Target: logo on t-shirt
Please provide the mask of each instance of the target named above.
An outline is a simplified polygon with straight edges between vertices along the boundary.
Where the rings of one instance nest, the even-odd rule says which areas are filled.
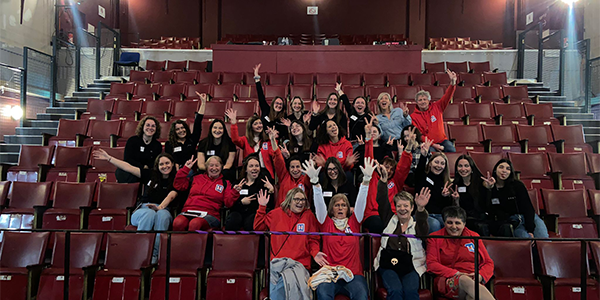
[[[436,117],[432,115],[431,118],[431,122],[433,123],[437,121],[437,119],[435,118]]]
[[[264,150],[268,150],[268,145],[265,141],[262,145],[262,149]]]
[[[220,193],[222,193],[224,188],[224,186],[220,184],[217,184],[215,188],[216,191]]]
[[[299,182],[298,187],[304,191],[305,191],[305,188],[303,184],[301,182],[300,184]]]
[[[474,243],[468,243],[466,245],[465,243],[465,247],[469,250],[467,251],[474,253],[475,249],[474,248]]]
[[[393,182],[389,182],[391,183],[388,183],[387,187],[389,188],[387,189],[392,189],[395,185]]]
[[[305,224],[303,223],[298,223],[296,227],[296,231],[299,232],[305,232]]]
[[[343,152],[342,151],[338,151],[337,153],[337,157],[341,159],[342,157],[343,159]]]
[[[351,226],[347,226],[345,230],[345,233],[353,233],[350,227]]]

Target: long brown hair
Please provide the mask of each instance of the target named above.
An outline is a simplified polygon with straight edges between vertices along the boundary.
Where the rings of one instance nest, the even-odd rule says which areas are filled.
[[[285,118],[286,112],[286,107],[287,105],[285,99],[279,96],[277,96],[273,98],[273,99],[270,106],[269,117],[270,122],[275,122],[275,120],[278,120],[282,118]],[[274,104],[277,99],[281,99],[282,103],[282,108],[280,112],[276,112],[274,109]]]
[[[147,116],[140,120],[140,121],[137,126],[135,132],[136,135],[141,138],[143,135],[143,129],[145,124],[147,120],[151,120],[155,122],[156,128],[154,135],[153,134],[152,139],[156,139],[160,138],[161,134],[161,128],[160,123],[155,117],[151,116]]]
[[[257,144],[254,140],[254,133],[252,127],[252,125],[255,121],[260,120],[262,124],[262,121],[260,117],[256,115],[253,115],[253,116],[249,118],[246,124],[246,137],[248,142],[251,147],[255,147],[256,143]],[[264,130],[266,125],[264,123],[263,126],[263,130],[260,135],[260,141],[268,141],[269,139]]]
[[[186,139],[190,134],[190,129],[187,123],[187,122],[184,121],[180,119],[172,123],[169,130],[168,140],[170,144],[174,147],[176,146],[178,142],[178,138],[176,132],[176,126],[177,124],[181,124],[184,128],[186,131]]]
[[[289,145],[288,150],[290,150],[290,153],[296,153],[309,151],[312,145],[312,140],[309,135],[308,133],[308,129],[302,120],[295,120],[291,123],[293,124],[297,124],[301,126],[303,130],[302,137],[303,145],[300,147],[296,138],[291,135],[291,131],[290,134]],[[293,151],[296,148],[298,148],[298,152]],[[291,130],[291,126],[290,124],[290,128]]]
[[[429,159],[429,161],[425,169],[425,173],[429,173],[431,168],[431,164],[434,159],[438,157],[442,157],[445,161],[445,167],[441,174],[442,174],[443,179],[445,184],[450,181],[449,171],[448,160],[445,154],[441,152],[436,152],[436,153],[432,155]]]
[[[327,102],[328,102],[330,97],[333,95],[336,97],[338,103],[335,109],[335,122],[340,125],[342,116],[343,113],[341,109],[341,102],[337,93],[333,92],[329,94],[327,98]],[[326,102],[325,105],[325,107],[319,113],[319,115],[326,114],[329,108],[329,107]]]

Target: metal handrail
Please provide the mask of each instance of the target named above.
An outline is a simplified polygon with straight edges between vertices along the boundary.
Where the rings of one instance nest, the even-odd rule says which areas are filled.
[[[114,48],[113,57],[113,63],[112,74],[113,76],[117,74],[115,68],[115,64],[114,63],[118,61],[120,56],[121,38],[120,33],[101,22],[98,22],[97,30],[98,40],[96,55],[97,55],[96,64],[96,78],[99,79],[101,78],[101,58],[100,51],[102,39],[102,28],[107,29],[113,33],[113,50]]]
[[[26,95],[27,91],[26,86],[26,75],[27,71],[25,68],[17,67],[3,63],[0,62],[0,67],[4,67],[19,72],[20,80],[20,106],[22,110],[24,115],[20,118],[19,122],[21,127],[25,126],[24,125],[24,118],[26,114],[26,103],[27,99]]]
[[[55,56],[51,55],[29,47],[23,47],[23,68],[26,70],[28,67],[28,62],[29,56],[27,52],[32,51],[36,53],[50,58],[50,62],[51,70],[50,70],[52,78],[51,79],[50,92],[49,90],[50,96],[49,100],[50,104],[50,107],[54,107],[56,98],[56,87],[55,66]],[[27,78],[25,73],[25,93],[27,88]],[[25,111],[25,107],[21,108]]]
[[[537,76],[536,80],[539,82],[542,82],[543,70],[542,71],[543,65],[543,39],[542,35],[543,29],[543,22],[540,21],[534,25],[527,29],[519,33],[518,42],[518,50],[517,73],[517,78],[524,78],[525,51],[525,34],[537,28],[538,32],[538,61]]]

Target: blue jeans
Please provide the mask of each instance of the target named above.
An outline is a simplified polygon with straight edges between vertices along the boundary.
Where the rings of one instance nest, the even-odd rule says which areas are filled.
[[[269,293],[270,299],[275,300],[284,300],[286,299],[284,283],[283,280],[283,276],[282,278],[281,276],[275,285],[271,284],[269,285],[270,289]]]
[[[316,291],[318,300],[332,300],[336,297],[334,296],[339,294],[344,295],[348,297],[352,300],[360,299],[367,300],[368,298],[368,289],[366,280],[364,276],[360,275],[355,275],[352,281],[348,282],[340,279],[335,283],[332,282],[319,284]]]
[[[444,152],[456,152],[456,150],[452,142],[448,140],[445,140],[440,143],[438,143],[444,147],[443,153]],[[430,148],[430,152],[436,152],[435,148],[431,147]]]
[[[535,229],[533,233],[535,238],[547,238],[549,237],[547,228],[543,220],[536,214],[534,218]],[[515,221],[519,220],[519,224],[514,230],[514,237],[528,238],[530,237],[524,226],[524,215],[514,215],[510,217],[510,220]]]
[[[398,274],[392,270],[380,268],[376,271],[381,275],[383,284],[386,289],[388,294],[386,299],[391,300],[419,300],[419,295],[418,291],[420,283],[418,273],[415,271],[405,275],[401,278],[399,278]]]
[[[429,214],[428,221],[427,219],[429,226],[429,233],[431,233],[439,230],[443,228],[444,226],[444,224],[443,219],[441,214]]]
[[[167,231],[173,219],[171,214],[168,208],[156,211],[147,207],[147,203],[143,203],[139,208],[135,210],[131,217],[131,221],[132,225],[137,226],[138,231],[148,231],[152,230],[161,231]],[[153,255],[153,259],[157,259],[159,251],[160,237],[157,233],[154,246]]]

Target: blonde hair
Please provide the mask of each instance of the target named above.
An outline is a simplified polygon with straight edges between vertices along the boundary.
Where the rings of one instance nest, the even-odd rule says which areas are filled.
[[[350,217],[351,215],[350,204],[348,198],[343,194],[336,194],[331,198],[329,203],[328,206],[328,215],[331,217],[333,217],[333,211],[335,203],[336,202],[341,199],[343,200],[348,208],[347,212],[346,217]]]
[[[390,94],[386,92],[381,92],[377,98],[377,106],[380,114],[381,112],[382,114],[382,108],[381,110],[380,102],[384,96],[387,96],[390,101],[390,112],[392,109],[391,105],[392,99],[392,98]]]
[[[293,197],[298,193],[300,193],[304,196],[306,200],[305,209],[310,209],[310,203],[308,202],[308,198],[305,192],[301,188],[297,187],[295,187],[288,191],[286,195],[285,199],[281,204],[281,208],[285,211],[289,210],[290,208]]]
[[[402,191],[395,195],[393,199],[395,204],[397,205],[398,201],[409,201],[410,205],[414,208],[415,204],[413,195],[406,191]]]

